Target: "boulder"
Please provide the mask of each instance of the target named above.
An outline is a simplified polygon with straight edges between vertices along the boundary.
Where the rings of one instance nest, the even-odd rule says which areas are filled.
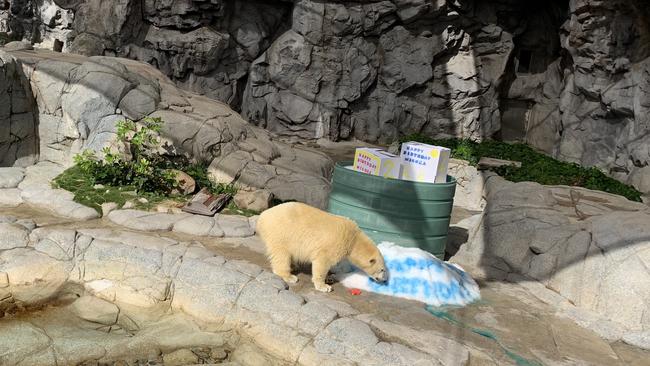
[[[514,278],[513,273],[538,281],[580,309],[611,320],[626,333],[648,331],[650,324],[642,315],[649,310],[650,300],[645,294],[650,294],[650,275],[647,264],[650,247],[650,232],[646,223],[650,222],[650,208],[643,204],[629,201],[619,196],[581,188],[561,186],[549,187],[531,183],[510,183],[499,177],[491,177],[485,184],[486,207],[484,213],[466,227],[470,237],[450,260],[468,267],[488,278]]]
[[[190,365],[199,363],[199,357],[188,349],[181,349],[171,353],[163,355],[163,361],[165,365],[174,366],[179,366]]]
[[[92,296],[83,296],[72,303],[69,307],[74,314],[83,319],[88,321],[105,325],[112,325],[117,323],[118,317],[120,310],[115,304],[109,302]]]
[[[254,211],[261,212],[269,208],[271,204],[273,199],[273,195],[270,191],[266,190],[255,190],[251,191],[241,190],[234,196],[234,201],[237,207]]]
[[[188,195],[194,193],[196,189],[196,182],[191,176],[184,172],[177,170],[171,170],[175,175],[175,180],[177,184],[177,188],[172,193],[179,193],[184,195]]]
[[[7,188],[16,188],[21,181],[23,180],[24,176],[24,169],[16,167],[10,168],[0,168],[0,189]]]
[[[6,131],[0,127],[0,165],[27,165],[33,163],[34,157],[66,167],[72,165],[74,155],[88,149],[100,154],[106,147],[114,153],[125,153],[125,147],[117,139],[117,123],[125,119],[138,120],[146,116],[159,117],[165,122],[161,136],[163,153],[173,155],[182,155],[198,162],[211,163],[210,173],[215,182],[240,185],[275,191],[285,199],[302,200],[317,206],[325,207],[332,162],[326,156],[295,147],[276,141],[265,131],[249,124],[225,104],[178,89],[159,71],[147,64],[126,59],[96,56],[88,58],[77,55],[45,53],[37,50],[29,57],[19,53],[15,54],[28,60],[19,60],[0,50],[0,59],[6,60],[0,67],[0,77],[8,81],[6,90],[0,88],[0,106],[0,124],[9,127]],[[42,184],[22,193],[22,199],[31,204],[43,204],[59,214],[77,218],[89,218],[97,216],[73,203],[66,193],[54,191]],[[0,173],[0,189],[17,185],[21,178],[21,169],[13,168]],[[299,189],[285,191],[276,182],[286,180],[287,175],[294,175],[295,188],[309,186],[319,195]],[[194,190],[191,178],[183,174],[183,194],[191,194]],[[17,64],[24,61],[29,64],[32,72],[21,74],[17,72]],[[27,84],[35,96],[33,103],[28,98]],[[11,205],[18,205],[18,200],[12,198]],[[50,194],[61,194],[56,200]],[[2,109],[11,105],[6,114]],[[159,40],[161,47],[165,47],[163,40]],[[38,129],[33,128],[38,119]],[[180,46],[171,49],[178,51]]]

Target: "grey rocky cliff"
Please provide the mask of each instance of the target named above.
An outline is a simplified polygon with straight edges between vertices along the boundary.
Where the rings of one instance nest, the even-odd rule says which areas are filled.
[[[415,0],[333,1],[185,0],[172,2],[159,0],[84,1],[66,0],[1,0],[0,5],[0,35],[10,39],[25,39],[45,47],[59,45],[62,50],[87,55],[121,56],[150,63],[183,88],[227,103],[249,122],[281,135],[314,139],[323,137],[333,140],[353,138],[386,144],[402,134],[421,133],[437,137],[499,138],[523,141],[557,158],[599,168],[645,192],[650,192],[650,157],[648,135],[650,16],[643,0],[571,0],[537,1]]]
[[[590,313],[577,321],[595,326],[603,337],[614,338],[625,332],[631,337],[642,336],[650,330],[650,274],[648,264],[650,253],[650,230],[647,224],[650,220],[650,210],[647,205],[631,202],[619,196],[575,187],[559,186],[545,186],[529,182],[511,183],[495,175],[485,178],[485,195],[487,204],[483,213],[469,218],[457,225],[468,230],[468,241],[449,259],[466,267],[479,269],[474,274],[490,279],[524,282],[536,281],[554,292],[556,297],[566,299],[573,305]],[[558,302],[549,297],[548,303]],[[598,315],[609,320],[597,319]]]
[[[533,146],[561,160],[569,161],[600,168],[612,176],[635,187],[643,192],[650,193],[650,114],[650,41],[648,37],[648,23],[650,19],[646,5],[634,0],[609,1],[605,2],[585,0],[570,1],[570,19],[562,26],[561,41],[566,57],[555,62],[545,71],[537,74],[519,75],[510,86],[507,99],[530,102],[525,123],[525,140]]]
[[[71,166],[73,155],[87,149],[99,152],[104,148],[120,151],[120,145],[117,140],[117,122],[126,118],[137,121],[147,116],[160,117],[165,123],[163,133],[167,153],[181,155],[209,165],[212,178],[221,183],[235,183],[241,186],[266,189],[282,200],[299,200],[320,207],[325,207],[332,164],[331,159],[314,151],[296,148],[278,141],[267,131],[249,124],[227,105],[192,93],[180,90],[158,70],[147,64],[132,60],[100,56],[90,57],[46,51],[19,51],[5,52],[0,49],[0,76],[8,81],[8,88],[0,90],[0,99],[8,102],[0,105],[0,148],[4,149],[2,165],[30,165],[37,161],[59,167]],[[36,199],[49,189],[49,184],[30,191]],[[50,179],[63,169],[56,168]]]

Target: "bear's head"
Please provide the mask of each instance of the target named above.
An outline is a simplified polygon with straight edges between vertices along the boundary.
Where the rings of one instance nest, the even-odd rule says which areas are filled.
[[[388,280],[388,273],[386,270],[383,256],[375,244],[366,234],[359,230],[354,239],[349,258],[350,262],[357,267],[362,270],[376,281],[381,282]]]

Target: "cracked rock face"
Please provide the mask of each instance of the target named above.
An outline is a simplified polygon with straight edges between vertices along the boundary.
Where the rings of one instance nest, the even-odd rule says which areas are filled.
[[[6,82],[0,90],[0,99],[5,101],[0,108],[0,165],[30,165],[37,161],[67,167],[71,165],[74,154],[89,149],[99,153],[105,147],[117,152],[124,148],[117,140],[116,123],[126,118],[137,121],[147,116],[162,118],[165,123],[163,134],[166,152],[178,154],[209,165],[212,179],[221,183],[236,183],[245,187],[266,189],[282,200],[298,200],[320,207],[326,206],[332,162],[325,155],[303,149],[299,150],[277,140],[268,132],[247,123],[227,105],[192,93],[181,91],[156,69],[146,64],[126,59],[103,57],[86,57],[42,51],[27,54],[17,50],[11,54],[0,51],[0,75]],[[22,188],[23,199],[50,201],[38,190],[31,190]],[[5,206],[15,201],[7,198]],[[48,187],[40,187],[48,192],[53,191]]]
[[[644,204],[631,202],[621,197],[586,189],[560,186],[556,187],[541,186],[535,183],[510,183],[497,176],[490,176],[485,187],[487,204],[485,212],[470,224],[468,241],[451,260],[479,268],[489,277],[503,279],[514,273],[537,280],[578,307],[600,314],[625,327],[630,334],[642,334],[650,329],[650,273],[648,264],[650,259],[650,209]]]
[[[58,363],[79,363],[92,360],[109,361],[119,359],[123,353],[143,354],[143,350],[160,349],[168,360],[182,355],[191,356],[187,351],[171,353],[178,348],[223,346],[232,330],[253,341],[269,358],[272,365],[279,363],[313,365],[329,362],[337,365],[368,358],[375,364],[410,365],[442,365],[436,357],[396,342],[381,341],[367,324],[319,301],[313,301],[288,290],[286,284],[278,277],[250,262],[225,259],[195,242],[182,242],[169,238],[128,231],[99,228],[75,229],[48,227],[34,228],[11,217],[1,217],[2,232],[10,232],[0,244],[0,316],[20,308],[28,308],[77,293],[84,295],[62,309],[54,308],[53,313],[3,321],[0,325],[0,362],[10,365],[24,363],[37,366]],[[94,324],[93,330],[113,334],[105,341],[80,320]],[[69,312],[79,319],[71,321],[60,321],[62,311]],[[219,222],[220,228],[235,227],[229,222]],[[225,330],[216,334],[203,328]],[[338,347],[348,339],[349,348]],[[459,345],[464,354],[467,360],[468,351]]]
[[[58,41],[62,50],[87,55],[120,56],[151,63],[184,89],[223,101],[242,114],[247,121],[282,135],[313,139],[358,139],[371,142],[389,143],[402,134],[422,133],[436,137],[502,138],[523,141],[556,158],[598,168],[646,193],[650,192],[648,101],[649,97],[650,15],[643,0],[475,1],[379,0],[358,2],[344,1],[228,0],[138,1],[5,0],[0,6],[0,34],[9,40],[26,40],[52,49]],[[153,105],[144,92],[133,92],[134,101],[122,110],[141,115]],[[28,115],[17,117],[15,124],[28,124]]]
[[[22,76],[22,71],[13,58],[3,52],[0,56],[0,166],[27,166],[33,164],[37,159],[38,150],[35,130],[37,122],[33,113],[33,98],[25,84],[25,80]]]
[[[228,103],[251,123],[281,135],[313,139],[357,139],[388,144],[401,135],[421,133],[437,137],[502,138],[524,141],[556,158],[598,168],[646,193],[650,192],[650,159],[647,122],[650,43],[650,14],[641,0],[594,1],[536,1],[524,3],[512,0],[476,1],[379,0],[362,2],[334,1],[184,0],[180,2],[127,0],[118,2],[49,0],[45,1],[10,0],[0,10],[0,34],[9,40],[23,39],[51,49],[58,41],[63,50],[86,55],[120,56],[151,63],[182,88]],[[154,106],[145,90],[134,90],[121,110],[142,116]],[[29,125],[29,115],[16,115],[14,125]]]

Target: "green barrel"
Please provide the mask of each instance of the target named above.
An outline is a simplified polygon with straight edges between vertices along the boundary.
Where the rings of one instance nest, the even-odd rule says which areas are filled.
[[[427,251],[443,260],[444,256],[456,185],[455,179],[449,175],[446,183],[425,183],[386,178],[358,172],[348,168],[353,162],[337,162],[334,171],[328,209],[330,213],[347,217],[353,220],[377,243],[385,241],[408,247],[417,247]]]

